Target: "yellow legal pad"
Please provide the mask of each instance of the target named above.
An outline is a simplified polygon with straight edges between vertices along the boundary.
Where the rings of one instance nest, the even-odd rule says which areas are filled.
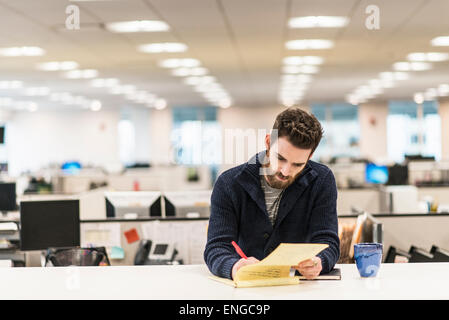
[[[329,246],[326,244],[304,243],[281,243],[273,252],[260,262],[240,268],[237,272],[234,280],[227,279],[214,276],[210,276],[211,279],[236,287],[248,287],[271,286],[298,284],[300,280],[298,276],[291,276],[290,273],[291,266],[297,265],[304,260],[310,259]]]

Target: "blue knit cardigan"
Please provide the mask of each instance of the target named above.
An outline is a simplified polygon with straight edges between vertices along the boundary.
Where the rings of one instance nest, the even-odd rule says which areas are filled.
[[[338,234],[338,223],[336,207],[337,191],[334,175],[330,169],[324,165],[309,160],[299,177],[286,189],[281,200],[276,221],[274,227],[270,222],[266,208],[264,196],[260,181],[261,158],[265,155],[265,150],[255,156],[246,163],[223,172],[215,182],[211,198],[211,212],[208,229],[207,242],[204,253],[204,259],[210,271],[215,275],[226,278],[231,278],[232,267],[240,258],[230,242],[235,240],[248,257],[252,256],[260,260],[264,258],[269,254],[281,243],[324,243],[330,246],[318,254],[322,261],[322,273],[326,273],[331,270],[339,259],[340,251],[340,244]]]

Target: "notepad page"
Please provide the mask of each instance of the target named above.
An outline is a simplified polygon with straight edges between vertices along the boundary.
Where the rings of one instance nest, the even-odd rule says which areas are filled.
[[[317,255],[320,252],[328,247],[328,244],[302,243],[281,243],[273,252],[260,262],[261,265],[281,265],[292,266],[296,265],[305,260],[310,259]]]

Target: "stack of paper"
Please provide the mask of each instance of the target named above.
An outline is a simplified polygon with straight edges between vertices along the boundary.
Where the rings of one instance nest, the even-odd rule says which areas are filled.
[[[292,266],[296,266],[301,262],[315,257],[321,251],[328,247],[328,244],[298,243],[281,243],[272,253],[260,262],[240,268],[237,272],[234,280],[232,280],[211,276],[210,278],[217,281],[237,287],[245,287],[268,286],[285,285],[298,284],[301,279],[297,276],[291,276],[290,271]]]

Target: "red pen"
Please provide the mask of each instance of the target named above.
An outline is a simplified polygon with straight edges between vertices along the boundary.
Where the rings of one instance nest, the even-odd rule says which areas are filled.
[[[237,244],[235,241],[232,241],[231,243],[234,247],[236,251],[241,257],[241,258],[248,259],[247,257],[241,249]]]

